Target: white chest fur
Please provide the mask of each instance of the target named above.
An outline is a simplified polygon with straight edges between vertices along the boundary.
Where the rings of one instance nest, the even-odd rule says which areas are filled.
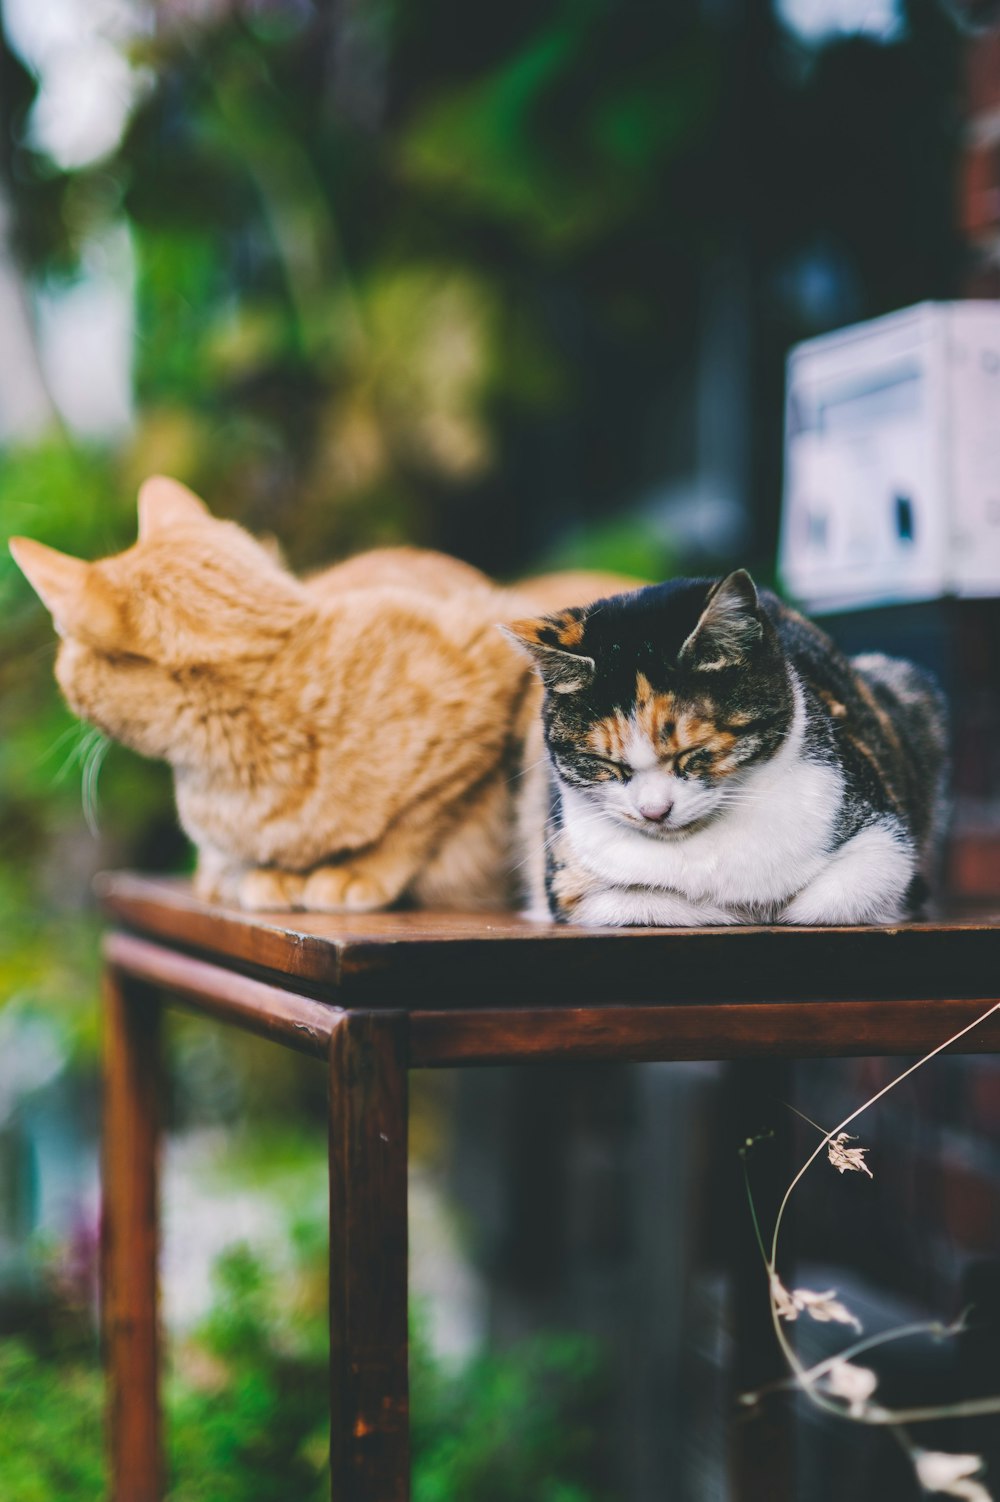
[[[834,823],[843,794],[842,777],[835,767],[810,761],[803,756],[803,713],[800,697],[792,727],[780,751],[768,762],[752,772],[717,818],[703,827],[668,838],[654,838],[632,830],[601,812],[580,791],[563,787],[564,827],[568,842],[581,866],[609,886],[641,887],[680,893],[695,903],[733,908],[784,903],[811,881],[828,861]]]

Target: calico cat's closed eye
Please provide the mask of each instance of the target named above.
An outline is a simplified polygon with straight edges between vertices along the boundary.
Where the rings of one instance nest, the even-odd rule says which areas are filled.
[[[593,775],[609,774],[623,781],[627,781],[631,774],[631,769],[624,764],[610,759],[594,755],[588,755],[578,758],[583,770]]]
[[[712,764],[712,752],[705,748],[693,748],[682,752],[678,756],[675,763],[675,768],[680,774],[696,773],[704,770]]]

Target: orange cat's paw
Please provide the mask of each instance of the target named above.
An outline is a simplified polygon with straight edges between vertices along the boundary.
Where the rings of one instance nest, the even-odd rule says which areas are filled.
[[[365,872],[349,865],[319,867],[306,877],[301,902],[306,910],[319,912],[370,911],[387,906],[391,898],[379,882]]]
[[[193,879],[194,894],[204,902],[232,904],[239,902],[239,884],[241,872],[239,866],[212,849],[201,849]]]
[[[244,873],[239,881],[238,898],[240,906],[250,911],[279,911],[301,906],[304,878],[295,873],[263,868],[255,868]]]
[[[207,903],[218,902],[224,902],[228,896],[224,880],[218,872],[199,867],[194,873],[193,882],[194,895],[200,900]]]

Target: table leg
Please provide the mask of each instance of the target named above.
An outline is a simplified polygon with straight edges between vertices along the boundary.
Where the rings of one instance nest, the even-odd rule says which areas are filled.
[[[164,1490],[159,1403],[159,1337],[157,1303],[158,1205],[158,1157],[160,1126],[160,1004],[153,990],[109,967],[104,976],[105,1088],[103,1147],[102,1266],[102,1319],[109,1387],[110,1494],[114,1502],[158,1502]]]
[[[407,1019],[403,1013],[346,1013],[333,1032],[330,1045],[330,1315],[331,1337],[331,1495],[335,1502],[406,1502],[410,1495],[409,1454],[407,1297],[408,1248],[407,1201]]]
[[[748,1212],[741,1169],[736,1168],[735,1149],[741,1139],[770,1128],[775,1137],[756,1148],[749,1161],[755,1203],[766,1237],[782,1195],[795,1172],[791,1111],[781,1103],[793,1097],[792,1064],[783,1060],[757,1060],[732,1063],[726,1075],[730,1130],[727,1150],[734,1155],[725,1177],[737,1216],[729,1237],[730,1269],[732,1284],[733,1377],[734,1397],[786,1379],[787,1369],[773,1331],[766,1276]],[[742,1413],[734,1402],[737,1418],[731,1429],[730,1480],[733,1502],[787,1502],[795,1497],[795,1409],[791,1395],[770,1395],[757,1409]],[[783,1240],[786,1252],[785,1270],[791,1266],[789,1232],[793,1230],[793,1217],[788,1215]]]

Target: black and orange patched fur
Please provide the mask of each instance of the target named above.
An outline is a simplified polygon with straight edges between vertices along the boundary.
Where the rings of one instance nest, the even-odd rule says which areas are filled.
[[[547,755],[546,777],[525,791],[521,837],[531,852],[531,902],[563,923],[701,925],[759,921],[814,924],[891,923],[917,910],[942,822],[946,734],[942,696],[932,681],[912,664],[875,655],[846,659],[822,631],[739,571],[719,581],[679,579],[563,612],[516,622],[508,634],[534,662],[546,689],[541,730]],[[544,808],[544,839],[536,836]]]

